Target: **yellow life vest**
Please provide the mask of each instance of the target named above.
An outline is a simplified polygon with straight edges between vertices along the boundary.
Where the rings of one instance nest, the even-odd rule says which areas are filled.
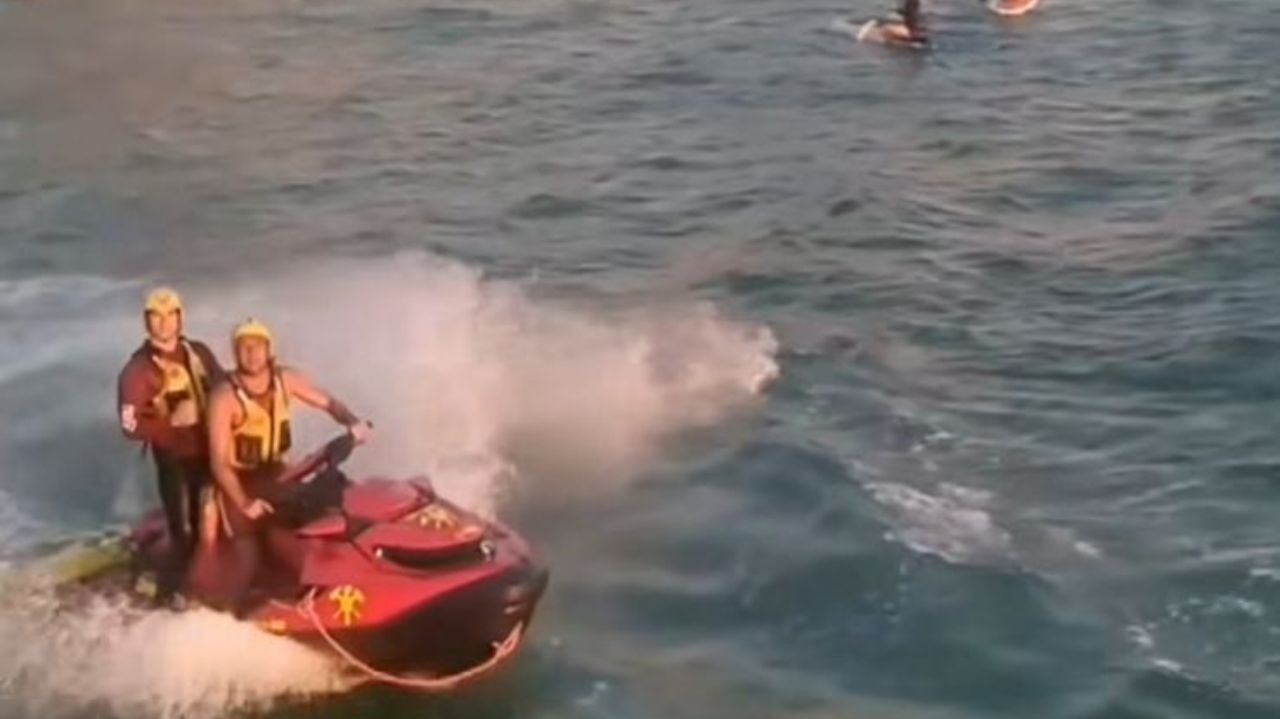
[[[273,370],[269,391],[269,409],[265,408],[258,402],[253,400],[243,386],[234,376],[229,378],[241,406],[243,416],[241,422],[232,428],[233,447],[232,464],[236,469],[249,470],[284,462],[284,456],[291,446],[291,436],[288,393],[280,373]]]
[[[162,388],[153,400],[153,404],[160,415],[167,417],[181,401],[190,399],[195,401],[199,417],[203,420],[206,416],[209,379],[208,372],[199,356],[189,342],[182,338],[180,342],[186,353],[186,363],[169,360],[153,351],[150,355],[152,361],[162,373]]]

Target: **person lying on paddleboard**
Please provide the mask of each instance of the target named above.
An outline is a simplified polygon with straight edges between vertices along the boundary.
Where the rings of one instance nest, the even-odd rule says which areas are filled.
[[[897,19],[884,22],[880,27],[888,41],[916,45],[927,45],[929,41],[920,11],[920,0],[902,0],[896,12]]]

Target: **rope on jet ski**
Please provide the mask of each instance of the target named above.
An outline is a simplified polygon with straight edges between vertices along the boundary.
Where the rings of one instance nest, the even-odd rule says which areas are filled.
[[[494,643],[494,654],[488,660],[468,669],[453,674],[437,677],[417,677],[396,675],[376,669],[353,655],[330,634],[315,611],[314,600],[317,590],[313,588],[300,603],[300,609],[333,650],[353,667],[374,680],[400,687],[429,692],[441,692],[453,690],[462,683],[478,677],[497,667],[518,649],[523,638],[524,622],[517,622],[503,640]]]

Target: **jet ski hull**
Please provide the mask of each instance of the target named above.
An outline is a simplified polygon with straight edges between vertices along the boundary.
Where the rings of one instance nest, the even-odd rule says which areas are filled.
[[[449,677],[471,676],[476,668],[489,669],[509,659],[529,627],[550,575],[521,536],[496,521],[488,521],[436,495],[425,478],[402,481],[375,479],[353,484],[342,478],[341,511],[328,511],[300,526],[267,528],[262,533],[270,561],[265,564],[239,617],[266,631],[335,655],[363,678],[441,692],[457,686]],[[154,595],[156,573],[168,554],[169,541],[163,516],[158,510],[143,519],[115,543],[96,542],[91,553],[63,565],[72,569],[59,570],[66,585],[93,590],[122,589],[142,601]],[[226,559],[229,550],[224,544],[214,551]]]

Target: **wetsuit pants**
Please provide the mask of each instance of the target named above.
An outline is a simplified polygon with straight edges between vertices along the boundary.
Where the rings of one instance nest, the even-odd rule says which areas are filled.
[[[198,534],[201,489],[207,484],[209,473],[207,460],[176,457],[168,452],[154,451],[159,493],[165,514],[171,543],[171,552],[168,561],[158,577],[158,599],[165,600],[182,589],[185,577],[195,546]]]

